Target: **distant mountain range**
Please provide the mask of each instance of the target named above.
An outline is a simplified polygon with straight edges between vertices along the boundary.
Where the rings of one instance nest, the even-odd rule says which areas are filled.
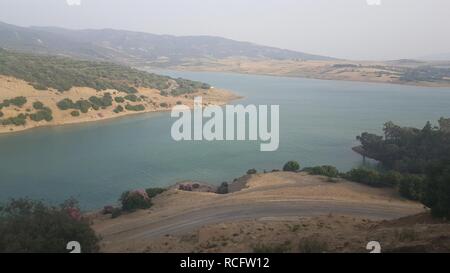
[[[277,48],[258,45],[252,43],[236,41],[219,37],[207,36],[182,36],[160,35],[138,32],[108,29],[94,30],[89,29],[83,30],[74,30],[52,27],[21,27],[0,22],[0,47],[13,50],[46,54],[54,54],[94,60],[100,60],[131,64],[162,66],[169,66],[181,64],[185,61],[191,61],[197,59],[221,59],[231,57],[240,57],[254,59],[288,60],[292,59],[311,60],[333,60],[333,58]]]

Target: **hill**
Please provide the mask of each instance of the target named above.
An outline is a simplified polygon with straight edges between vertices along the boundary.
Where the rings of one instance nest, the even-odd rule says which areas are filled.
[[[77,60],[65,57],[56,56],[38,55],[8,51],[0,48],[0,133],[17,131],[39,126],[64,124],[99,120],[138,112],[159,111],[164,111],[177,104],[192,105],[194,96],[201,95],[205,103],[222,104],[229,100],[235,98],[231,93],[211,88],[208,84],[179,78],[176,79],[142,71],[113,63]]]
[[[43,56],[20,53],[0,49],[0,74],[13,77],[27,81],[36,89],[45,90],[49,88],[53,88],[59,91],[66,91],[75,86],[80,87],[89,87],[99,90],[113,89],[128,93],[135,93],[137,88],[141,87],[158,89],[169,93],[178,94],[191,93],[198,89],[208,89],[211,87],[207,84],[183,79],[174,79],[167,77],[145,72],[135,69],[110,63],[103,62],[83,61],[60,57],[50,56]]]
[[[178,70],[218,72],[228,72],[323,79],[389,83],[427,86],[434,87],[450,87],[450,67],[448,62],[442,61],[395,60],[386,62],[341,60],[328,57],[265,46],[218,37],[208,36],[184,36],[160,35],[122,30],[106,29],[95,29],[75,30],[53,27],[20,27],[0,22],[0,47],[18,51],[65,56],[97,61],[105,61],[143,68],[161,68]]]
[[[183,36],[161,35],[121,30],[106,29],[92,30],[73,30],[51,27],[32,27],[28,28],[11,25],[0,22],[0,47],[30,52],[65,55],[90,59],[111,61],[123,63],[130,63],[142,65],[169,66],[180,64],[187,60],[194,59],[220,59],[232,57],[242,57],[256,59],[269,59],[282,60],[291,59],[314,60],[331,60],[332,58],[265,46],[218,37],[208,36]]]

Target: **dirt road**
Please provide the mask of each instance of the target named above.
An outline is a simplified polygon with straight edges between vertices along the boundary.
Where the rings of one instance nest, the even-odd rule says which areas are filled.
[[[345,215],[373,220],[394,219],[424,211],[421,205],[400,198],[392,189],[377,189],[346,181],[335,183],[326,182],[324,178],[300,173],[281,173],[260,174],[253,176],[247,183],[247,188],[230,194],[220,195],[212,193],[179,191],[174,187],[155,199],[155,205],[150,209],[122,216],[115,219],[104,218],[95,220],[94,229],[102,236],[102,247],[104,251],[131,251],[139,249],[157,239],[169,235],[177,235],[193,231],[203,226],[218,223],[246,220],[256,220],[268,217],[276,218],[291,217],[311,217],[327,215]]]

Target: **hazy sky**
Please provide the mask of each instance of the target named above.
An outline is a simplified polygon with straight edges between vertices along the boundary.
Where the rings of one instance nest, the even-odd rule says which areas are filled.
[[[0,0],[0,21],[23,26],[35,25],[42,26],[57,26],[71,28],[112,28],[141,31],[162,34],[187,35],[214,35],[311,53],[343,58],[360,59],[387,59],[410,58],[439,53],[450,53],[450,0],[4,0]],[[381,1],[381,5],[371,5],[367,3]],[[68,1],[76,4],[68,5]],[[82,5],[75,5],[80,1]]]

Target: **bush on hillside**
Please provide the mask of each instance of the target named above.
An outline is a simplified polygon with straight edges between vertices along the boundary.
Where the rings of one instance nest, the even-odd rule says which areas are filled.
[[[127,104],[125,107],[126,110],[131,111],[143,111],[145,110],[145,106],[141,104],[137,105],[133,105]]]
[[[119,96],[115,97],[114,100],[118,103],[123,103],[125,100],[123,97]]]
[[[137,96],[133,94],[128,94],[130,95],[126,95],[124,98],[124,99],[132,102],[136,102],[138,99],[138,97]]]
[[[298,162],[296,161],[288,161],[283,167],[283,171],[294,172],[298,171],[300,168],[300,166]]]
[[[113,100],[110,94],[111,93],[105,93],[102,97],[92,96],[89,99],[89,103],[90,101],[91,105],[95,105],[99,107],[107,107],[112,105],[112,102]]]
[[[18,96],[20,97],[16,97],[8,100],[10,104],[14,105],[18,107],[22,107],[27,101],[26,97],[22,96]]]
[[[124,192],[121,196],[120,201],[122,205],[122,209],[125,211],[134,211],[140,209],[145,209],[150,208],[152,204],[150,199],[145,190],[136,190],[134,191],[128,191]]]
[[[320,175],[329,177],[334,178],[339,176],[339,172],[337,168],[333,166],[328,165],[324,165],[322,166],[318,166],[314,167],[306,168],[303,170],[305,171],[312,175]]]
[[[380,178],[386,186],[390,186],[393,187],[398,186],[401,182],[404,176],[404,175],[396,171],[392,171],[392,170],[385,173],[382,173]]]
[[[225,194],[229,193],[229,186],[227,182],[224,182],[218,187],[217,192],[219,194]]]
[[[440,217],[444,217],[450,220],[450,166],[449,162],[441,162],[441,163],[430,166],[427,172],[427,180],[423,196],[423,200],[424,204],[430,208],[433,216]]]
[[[409,174],[405,174],[400,181],[399,186],[399,194],[408,199],[418,201],[422,200],[422,196],[425,189],[426,184],[425,183],[425,177],[420,175]]]
[[[33,108],[37,110],[42,110],[44,108],[44,104],[42,102],[38,101],[37,101],[33,103]]]
[[[164,188],[148,188],[145,190],[149,198],[152,198],[165,191],[167,190]]]
[[[36,113],[30,114],[30,119],[37,122],[44,120],[48,122],[52,120],[53,120],[52,111],[50,108],[46,107],[43,106],[40,111],[39,109]]]
[[[79,242],[81,246],[81,251],[86,253],[99,251],[99,239],[91,228],[87,219],[83,218],[75,201],[70,200],[58,207],[53,207],[45,204],[39,201],[34,201],[27,199],[10,200],[11,201],[0,207],[0,253],[19,253],[23,252],[34,253],[65,253],[69,252],[66,248],[68,242],[73,241]]]
[[[25,81],[29,83],[38,90],[45,90],[51,88],[63,92],[69,90],[73,87],[89,87],[98,90],[114,89],[128,94],[137,93],[137,88],[143,87],[164,90],[174,85],[174,94],[187,93],[191,93],[200,89],[209,89],[209,85],[203,83],[181,79],[175,79],[168,77],[142,71],[125,66],[104,62],[85,61],[68,58],[52,56],[35,55],[3,50],[0,49],[0,74],[14,77]]]
[[[113,112],[118,113],[125,111],[124,110],[124,108],[120,105],[118,105],[113,111]]]
[[[70,116],[76,117],[80,116],[80,112],[76,110],[72,111],[70,114],[72,115]]]
[[[26,115],[21,113],[15,117],[11,117],[3,120],[1,122],[2,125],[10,125],[21,126],[26,124],[26,120],[27,116]]]

